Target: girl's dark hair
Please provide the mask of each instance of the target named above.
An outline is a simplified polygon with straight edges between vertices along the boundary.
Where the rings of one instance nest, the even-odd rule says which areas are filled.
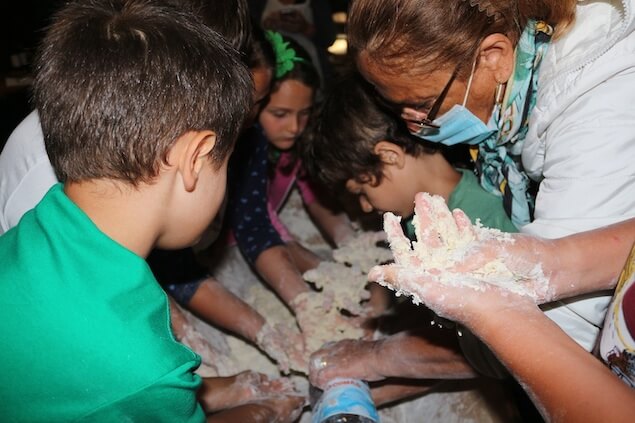
[[[371,88],[359,74],[350,72],[346,74],[330,86],[312,124],[307,130],[300,148],[304,165],[309,174],[331,189],[341,189],[348,180],[353,179],[365,183],[370,178],[380,183],[383,173],[383,164],[379,156],[374,153],[374,147],[380,141],[385,140],[400,146],[408,154],[414,156],[427,153],[431,154],[437,152],[437,146],[411,136],[402,122],[383,109],[376,101]]]
[[[348,25],[348,39],[350,48],[356,55],[363,54],[384,72],[398,75],[406,72],[410,75],[433,71],[443,67],[453,67],[462,62],[471,62],[475,54],[474,49],[485,36],[495,33],[505,34],[516,43],[529,18],[541,19],[556,27],[556,36],[565,31],[574,19],[576,0],[394,0],[390,1],[356,0],[350,6]]]
[[[214,130],[218,139],[211,153],[211,159],[219,168],[231,150],[249,109],[253,88],[250,74],[234,49],[217,33],[204,24],[199,17],[182,8],[160,2],[143,0],[84,0],[69,3],[57,13],[41,44],[36,61],[34,87],[34,100],[42,124],[46,149],[59,181],[78,181],[103,178],[123,181],[135,185],[141,182],[150,182],[159,172],[173,143],[187,131]]]
[[[264,32],[259,26],[254,24],[252,27],[251,45],[249,49],[249,56],[247,56],[247,64],[250,69],[265,68],[275,70],[276,60],[274,51],[271,45],[267,40]]]
[[[252,43],[252,24],[248,6],[247,0],[167,0],[178,6],[186,8],[192,11],[202,19],[204,23],[219,33],[237,50],[242,54],[244,59],[249,56]]]
[[[276,92],[281,83],[287,80],[293,80],[298,81],[312,88],[316,94],[320,87],[320,77],[309,55],[303,47],[290,37],[286,36],[282,36],[284,42],[288,43],[288,47],[293,49],[300,60],[294,61],[294,65],[292,69],[280,77],[275,77],[273,83],[272,92]]]

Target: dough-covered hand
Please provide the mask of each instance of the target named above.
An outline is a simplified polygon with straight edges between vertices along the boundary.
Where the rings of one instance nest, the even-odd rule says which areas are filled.
[[[277,378],[273,379],[263,374],[251,371],[245,371],[233,376],[225,377],[213,377],[203,378],[203,385],[199,393],[199,399],[203,405],[206,411],[210,412],[227,409],[269,398],[290,395],[297,396],[298,394],[292,382],[286,378]]]
[[[312,384],[320,388],[324,387],[326,383],[334,378],[339,377],[359,379],[370,381],[380,380],[384,378],[377,370],[377,355],[375,347],[377,341],[355,340],[343,340],[334,343],[330,343],[325,345],[311,355],[309,374],[309,378]]]
[[[257,345],[269,356],[276,361],[280,370],[284,373],[289,373],[290,369],[305,372],[308,365],[304,348],[304,344],[302,336],[296,329],[280,324],[273,326],[265,323],[257,335]]]
[[[288,378],[272,378],[263,374],[251,371],[246,371],[236,375],[235,386],[248,393],[248,398],[250,401],[255,399],[268,398],[273,396],[286,395],[298,395],[293,384]]]
[[[386,285],[401,292],[413,295],[415,302],[423,301],[433,308],[435,304],[429,288],[457,287],[470,288],[454,290],[466,295],[495,288],[501,292],[530,297],[536,304],[548,301],[554,296],[549,284],[549,279],[543,271],[541,260],[546,241],[517,234],[504,234],[497,230],[471,224],[469,218],[460,210],[449,211],[441,197],[418,193],[415,200],[415,217],[414,222],[417,241],[412,243],[404,236],[399,223],[401,219],[389,213],[385,215],[385,230],[395,258],[395,265],[374,267],[369,274],[369,279]],[[445,291],[449,297],[450,291]]]
[[[269,398],[253,402],[253,404],[258,405],[261,411],[259,416],[253,416],[253,421],[265,421],[273,423],[291,423],[297,420],[307,402],[305,396],[295,395],[279,395]]]
[[[441,316],[465,323],[473,313],[511,306],[518,306],[549,301],[553,296],[548,277],[543,271],[542,262],[548,241],[517,234],[504,234],[499,231],[471,224],[469,219],[460,209],[450,212],[441,197],[421,193],[416,195],[414,224],[417,241],[412,243],[403,235],[398,217],[391,214],[385,214],[385,230],[395,258],[395,265],[374,267],[369,274],[370,279],[412,296],[415,302],[423,302]]]
[[[408,272],[398,266],[386,266],[380,270],[381,276],[374,273],[370,274],[370,278],[376,277],[385,283],[411,295],[416,303],[423,303],[438,315],[453,321],[460,323],[473,330],[477,319],[485,315],[494,315],[507,308],[519,309],[524,308],[533,309],[537,307],[535,301],[530,297],[521,295],[477,279],[471,279],[469,284],[480,284],[481,288],[477,289],[463,284],[442,282],[438,276],[427,274]]]

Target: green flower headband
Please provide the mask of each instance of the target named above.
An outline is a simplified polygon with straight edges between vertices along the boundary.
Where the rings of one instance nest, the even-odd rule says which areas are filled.
[[[298,56],[295,50],[291,47],[289,47],[289,42],[285,41],[280,33],[268,30],[269,31],[265,31],[265,36],[272,46],[276,60],[276,65],[275,76],[278,80],[280,78],[289,72],[294,69],[294,62],[307,62],[304,58]]]

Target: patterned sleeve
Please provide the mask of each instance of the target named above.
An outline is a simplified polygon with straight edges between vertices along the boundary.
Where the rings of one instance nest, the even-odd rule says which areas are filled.
[[[250,263],[254,263],[257,258],[264,250],[284,243],[272,223],[268,212],[267,197],[267,141],[258,129],[252,127],[238,142],[230,163],[228,183],[228,195],[229,199],[227,214],[229,218],[229,223],[240,250]]]

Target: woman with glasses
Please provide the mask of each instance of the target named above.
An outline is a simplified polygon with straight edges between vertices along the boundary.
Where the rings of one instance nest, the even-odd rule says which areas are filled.
[[[596,228],[635,216],[635,107],[635,0],[582,2],[570,1],[398,0],[391,2],[356,0],[349,11],[349,40],[359,70],[374,87],[379,97],[407,123],[411,132],[429,141],[447,144],[465,143],[471,145],[477,174],[483,188],[503,197],[506,210],[523,232],[547,238],[554,238]],[[604,292],[546,305],[543,310],[584,348],[591,351],[599,332],[610,296]],[[539,184],[536,197],[531,194],[530,181]]]

